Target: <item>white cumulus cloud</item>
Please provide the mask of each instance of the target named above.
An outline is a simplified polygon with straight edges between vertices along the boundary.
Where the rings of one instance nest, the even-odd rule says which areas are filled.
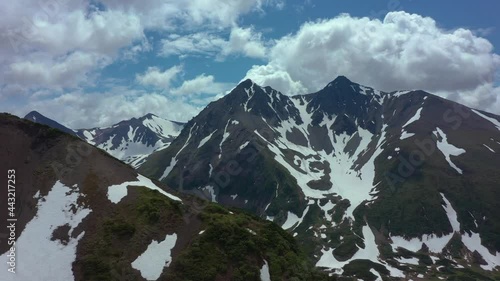
[[[163,71],[162,71],[157,67],[149,67],[145,73],[136,75],[136,80],[141,84],[145,86],[152,86],[158,88],[169,89],[171,83],[177,76],[182,70],[182,66],[177,65]]]
[[[175,89],[171,90],[171,93],[177,95],[185,95],[204,94],[208,94],[215,95],[220,94],[228,90],[231,86],[231,84],[225,83],[216,82],[214,76],[210,75],[203,74],[198,76],[193,79],[183,81],[181,86]]]
[[[246,57],[262,59],[266,57],[267,50],[266,43],[263,39],[261,33],[256,32],[252,27],[244,28],[233,25],[227,39],[222,35],[218,33],[201,32],[183,35],[175,34],[171,34],[161,40],[162,46],[161,55],[166,57],[171,56],[194,56],[213,57],[218,60],[222,60],[227,57],[233,55],[242,55]]]
[[[479,99],[484,100],[486,95],[493,95],[478,90],[492,83],[494,75],[500,65],[500,57],[494,53],[492,44],[485,39],[476,36],[468,29],[442,30],[433,19],[403,12],[389,12],[383,20],[352,17],[348,15],[341,15],[335,18],[304,23],[297,32],[278,39],[269,52],[269,60],[267,65],[251,67],[246,76],[262,84],[272,86],[286,93],[293,94],[317,91],[337,76],[344,75],[354,81],[383,90],[390,91],[401,89],[421,89],[438,93],[450,93],[463,91],[464,95],[455,96],[462,102],[474,100],[463,96],[468,95],[483,95]]]

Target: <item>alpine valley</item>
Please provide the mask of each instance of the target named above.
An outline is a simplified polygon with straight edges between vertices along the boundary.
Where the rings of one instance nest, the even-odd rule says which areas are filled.
[[[473,109],[419,90],[384,92],[358,84],[341,75],[316,93],[292,97],[247,79],[222,98],[211,103],[186,124],[164,120],[151,114],[104,128],[72,130],[33,111],[22,120],[2,114],[2,139],[13,133],[23,140],[4,151],[4,155],[18,154],[16,165],[26,167],[26,191],[19,195],[24,205],[18,243],[40,247],[52,242],[64,250],[67,275],[73,272],[76,280],[211,280],[500,280],[500,116]],[[81,158],[80,165],[62,170],[69,176],[64,180],[53,174],[54,162],[69,161],[63,150],[71,142],[80,143],[95,156]],[[44,237],[31,237],[30,228],[39,227],[47,208],[59,208],[66,220],[56,221]],[[163,267],[153,276],[141,274],[141,257],[156,249],[158,256],[170,253],[165,270],[165,258],[160,258]],[[131,165],[136,170],[106,155],[103,151]],[[116,270],[130,279],[115,278]],[[56,129],[34,124],[26,120],[38,122]]]

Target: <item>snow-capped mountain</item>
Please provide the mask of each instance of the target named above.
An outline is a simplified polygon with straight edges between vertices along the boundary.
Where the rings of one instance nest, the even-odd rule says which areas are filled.
[[[299,240],[317,266],[333,273],[374,281],[378,276],[414,279],[461,276],[483,279],[491,278],[500,264],[500,185],[500,116],[478,111],[422,91],[383,92],[352,82],[345,77],[339,77],[317,93],[290,97],[268,87],[262,87],[249,80],[243,81],[230,94],[210,104],[197,116],[187,123],[181,133],[166,149],[153,153],[138,170],[142,173],[157,179],[181,191],[198,195],[227,206],[243,208],[279,224]]]
[[[77,135],[88,142],[104,150],[115,157],[137,168],[142,164],[146,156],[157,150],[161,150],[167,147],[171,142],[180,132],[184,125],[183,123],[166,120],[159,117],[153,114],[148,114],[140,118],[133,118],[129,120],[122,121],[109,127],[77,130]]]
[[[5,268],[0,271],[0,281],[17,281],[76,280],[81,281],[124,280],[222,280],[258,280],[259,276],[268,276],[264,280],[332,280],[305,259],[304,254],[290,235],[272,223],[236,210],[231,211],[219,206],[201,204],[198,198],[175,193],[165,185],[137,173],[134,169],[79,139],[41,125],[6,114],[0,114],[0,169],[9,175],[9,186],[0,190],[0,200],[5,209],[0,215],[0,257]]]
[[[109,127],[72,130],[46,117],[35,111],[28,113],[24,118],[34,122],[40,123],[48,126],[79,137],[91,144],[97,146],[115,157],[137,168],[142,164],[146,156],[155,151],[166,148],[182,129],[184,124],[179,122],[171,121],[161,118],[153,114],[148,114],[140,118],[133,118],[129,120],[122,121]]]

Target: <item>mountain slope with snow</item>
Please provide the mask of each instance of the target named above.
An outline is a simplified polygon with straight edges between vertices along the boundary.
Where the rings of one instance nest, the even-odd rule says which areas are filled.
[[[142,173],[176,187],[183,192],[198,195],[227,206],[243,208],[283,226],[305,246],[311,259],[326,270],[351,276],[352,268],[359,266],[360,260],[370,259],[373,264],[363,265],[369,275],[375,272],[396,278],[404,276],[449,276],[471,271],[481,274],[500,265],[500,222],[498,192],[500,153],[500,131],[496,126],[500,117],[477,111],[422,91],[410,91],[386,93],[354,83],[340,76],[317,93],[290,97],[268,87],[262,87],[249,80],[244,81],[225,97],[208,105],[201,113],[190,121],[167,149],[153,153],[139,169]],[[450,213],[456,213],[460,229],[450,219]],[[461,257],[449,256],[450,252],[461,253]],[[447,272],[442,272],[440,264],[446,264]]]
[[[262,275],[273,280],[331,280],[327,275],[316,270],[290,235],[275,224],[236,210],[230,210],[197,198],[176,193],[165,185],[142,176],[129,166],[75,137],[41,125],[6,114],[0,114],[0,168],[4,171],[14,169],[16,197],[15,216],[16,231],[9,245],[5,235],[0,236],[0,257],[6,266],[0,273],[0,280],[30,280],[34,281],[57,280],[169,280],[173,281],[190,280],[257,280]],[[16,274],[9,272],[5,263],[9,258],[11,247],[15,247]],[[0,204],[6,207],[9,198],[6,187],[0,193]],[[7,230],[7,212],[0,212],[0,229]]]

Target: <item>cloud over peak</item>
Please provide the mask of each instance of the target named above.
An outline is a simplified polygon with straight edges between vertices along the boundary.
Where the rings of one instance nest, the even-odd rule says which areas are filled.
[[[357,82],[388,91],[403,89],[421,89],[441,93],[451,93],[457,91],[472,91],[492,82],[493,76],[500,65],[500,57],[493,52],[493,46],[486,39],[475,36],[471,31],[466,29],[446,30],[439,28],[433,19],[403,12],[389,12],[383,20],[353,17],[346,14],[330,19],[325,19],[304,23],[297,32],[278,39],[269,52],[269,61],[267,65],[255,66],[245,75],[262,84],[274,86],[279,89],[292,94],[316,91],[328,83],[334,76],[345,75]]]

